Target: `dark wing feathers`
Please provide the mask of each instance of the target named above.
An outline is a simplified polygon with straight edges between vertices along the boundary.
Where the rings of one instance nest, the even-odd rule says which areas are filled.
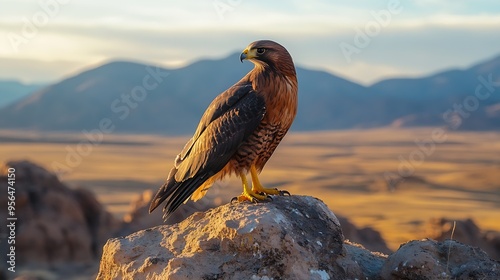
[[[164,213],[163,217],[165,220],[196,190],[203,182],[209,178],[206,173],[202,175],[195,178],[192,178],[179,183],[174,180],[168,181],[163,185],[161,189],[163,189],[173,191],[164,208]],[[165,198],[169,197],[166,194]]]
[[[174,167],[170,172],[167,180],[154,197],[150,207],[150,213],[164,201],[168,200],[164,209],[166,218],[185,201],[201,184],[221,170],[229,161],[239,147],[259,125],[265,113],[265,100],[253,91],[251,86],[234,86],[217,97],[211,104],[203,116],[193,137],[186,145],[181,153],[177,156]]]
[[[253,92],[251,83],[245,83],[241,85],[236,85],[227,90],[215,98],[211,103],[203,115],[199,123],[194,135],[188,142],[185,146],[182,151],[179,155],[181,160],[183,159],[193,146],[196,141],[200,136],[204,132],[208,125],[225,113],[232,107],[237,103],[246,95],[251,92]]]

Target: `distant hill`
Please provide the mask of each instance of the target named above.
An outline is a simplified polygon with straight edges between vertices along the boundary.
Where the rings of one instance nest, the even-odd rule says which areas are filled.
[[[18,81],[12,80],[0,80],[0,108],[4,107],[27,96],[37,89],[43,86],[39,84],[25,84]]]
[[[179,69],[167,69],[130,62],[111,62],[43,88],[13,105],[0,110],[0,128],[33,129],[51,131],[78,131],[98,128],[102,119],[109,119],[115,127],[114,132],[177,134],[189,134],[193,132],[202,113],[213,98],[239,80],[253,66],[249,63],[239,63],[237,53],[218,60],[202,60]],[[391,125],[398,126],[447,125],[442,113],[454,108],[454,104],[463,104],[464,100],[471,102],[476,88],[480,84],[479,77],[487,78],[490,73],[495,80],[500,78],[500,56],[463,70],[451,70],[420,78],[402,78],[385,80],[368,87],[357,84],[326,72],[297,68],[299,83],[299,111],[292,130],[321,130],[374,127]],[[477,100],[477,108],[460,123],[459,129],[500,129],[500,95],[498,90],[483,100]]]
[[[500,56],[493,59],[480,63],[466,69],[457,69],[446,71],[420,78],[407,78],[387,79],[373,85],[369,88],[374,94],[382,96],[382,98],[395,101],[397,106],[393,108],[394,117],[399,116],[392,123],[401,126],[411,126],[442,125],[447,122],[443,119],[443,114],[449,110],[457,112],[462,121],[460,128],[469,130],[500,129]],[[494,81],[493,92],[489,91],[486,85],[481,82],[490,78]],[[481,87],[476,97],[476,88]]]

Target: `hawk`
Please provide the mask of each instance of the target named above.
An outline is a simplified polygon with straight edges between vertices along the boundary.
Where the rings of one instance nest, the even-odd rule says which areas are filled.
[[[257,177],[289,129],[296,115],[298,99],[298,84],[294,64],[289,52],[281,45],[271,40],[261,40],[250,43],[240,56],[240,61],[248,60],[254,64],[254,68],[239,81],[214,99],[204,113],[193,136],[174,160],[174,164],[164,184],[159,188],[150,205],[150,213],[165,201],[164,218],[166,219],[184,202],[190,198],[195,201],[203,197],[214,182],[232,174],[237,174],[241,179],[243,190],[242,194],[232,200],[255,202],[265,200],[271,195],[282,195],[290,193],[276,189],[264,188]],[[250,172],[252,185],[248,183],[246,174]]]

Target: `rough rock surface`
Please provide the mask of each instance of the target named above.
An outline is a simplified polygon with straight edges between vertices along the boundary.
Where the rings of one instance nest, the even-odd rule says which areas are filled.
[[[162,216],[162,211],[157,210],[150,214],[149,208],[154,192],[151,190],[146,190],[138,198],[131,203],[131,210],[124,218],[124,224],[121,231],[121,235],[126,235],[141,230],[161,225],[178,223],[196,212],[202,212],[220,206],[223,201],[229,201],[230,198],[218,196],[210,196],[210,193],[202,200],[195,202],[190,200],[177,210],[167,221],[163,221]],[[389,248],[379,232],[370,227],[358,228],[346,218],[341,216],[337,216],[341,226],[344,237],[353,242],[363,245],[366,249],[387,254],[392,252]]]
[[[16,229],[16,247],[17,265],[23,266],[33,264],[50,267],[62,263],[82,263],[95,261],[101,253],[102,244],[119,228],[119,222],[108,212],[102,206],[91,192],[81,189],[73,190],[61,183],[56,176],[39,166],[27,161],[11,161],[0,167],[0,189],[7,190],[7,177],[8,168],[15,168],[15,214],[17,218]],[[4,207],[0,213],[0,219],[5,221],[7,214]],[[7,205],[7,197],[3,195],[0,198],[0,205]],[[6,234],[3,226],[2,235]],[[2,246],[6,246],[6,242],[2,242]],[[1,248],[3,253],[7,248]]]
[[[436,218],[429,221],[426,226],[426,237],[441,241],[445,240],[450,238],[453,230],[453,239],[459,241],[468,245],[480,247],[482,249],[493,259],[500,260],[500,232],[490,231],[482,231],[475,223],[472,219],[460,220],[456,221],[455,231],[453,227],[454,220],[443,218]]]
[[[372,252],[366,249],[360,244],[353,243],[347,240],[344,243],[344,248],[346,251],[346,255],[338,260],[337,263],[345,270],[347,278],[345,279],[371,279],[373,280],[380,279],[380,270],[386,259],[387,255],[377,252]]]
[[[439,242],[434,240],[427,239],[420,241],[411,241],[402,245],[394,254],[390,255],[382,268],[381,273],[382,279],[420,279],[424,280],[429,279],[454,279],[458,280],[481,279],[490,279],[488,280],[500,279],[500,262],[490,259],[486,253],[480,249],[469,246],[453,240],[447,240],[443,242]]]
[[[343,237],[338,220],[322,201],[311,197],[293,196],[289,197],[275,197],[273,201],[268,203],[239,203],[227,204],[203,213],[196,213],[180,223],[169,226],[161,226],[137,232],[126,237],[109,239],[105,246],[97,279],[346,279],[346,272],[336,261],[344,257]],[[361,276],[359,266],[355,273]]]
[[[492,279],[500,279],[500,262],[491,259],[482,250],[454,241],[437,242],[432,240],[411,241],[389,256],[368,251],[360,245],[345,241],[337,218],[321,201],[311,197],[293,196],[289,197],[275,197],[271,203],[237,203],[224,205],[203,213],[196,213],[178,224],[159,226],[137,232],[125,237],[109,239],[105,246],[97,280],[112,279]]]

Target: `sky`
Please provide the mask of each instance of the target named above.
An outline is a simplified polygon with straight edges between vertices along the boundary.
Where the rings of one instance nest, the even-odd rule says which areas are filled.
[[[500,2],[496,0],[463,1],[459,0],[421,0],[409,1],[387,0],[382,1],[298,0],[259,1],[253,0],[204,0],[194,1],[148,0],[144,1],[128,0],[0,0],[0,79],[14,79],[27,83],[54,82],[112,60],[127,60],[171,67],[181,67],[200,59],[218,59],[242,50],[251,42],[260,39],[273,39],[288,48],[297,65],[326,71],[367,86],[384,78],[405,76],[417,77],[452,68],[464,68],[500,55]]]

